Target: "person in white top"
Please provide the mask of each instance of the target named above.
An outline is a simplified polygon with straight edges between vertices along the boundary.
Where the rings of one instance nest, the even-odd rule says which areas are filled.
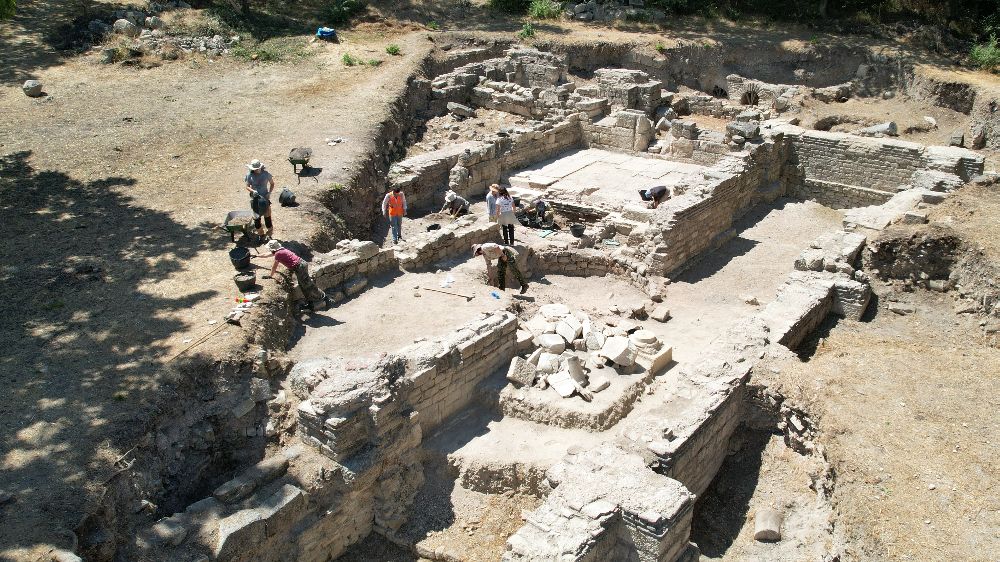
[[[501,226],[504,244],[509,245],[514,245],[514,226],[518,221],[514,209],[514,202],[512,197],[504,187],[499,187],[497,193],[495,214],[497,221]]]

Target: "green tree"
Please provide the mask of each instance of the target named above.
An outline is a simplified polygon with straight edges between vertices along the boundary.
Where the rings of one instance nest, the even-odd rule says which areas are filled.
[[[0,20],[4,20],[9,19],[13,17],[15,13],[16,4],[16,0],[0,0]]]

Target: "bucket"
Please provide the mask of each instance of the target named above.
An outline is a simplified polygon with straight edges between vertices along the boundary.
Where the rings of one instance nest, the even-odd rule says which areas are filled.
[[[577,223],[574,223],[569,226],[570,231],[573,236],[579,238],[583,236],[585,232],[585,225]]]
[[[233,279],[240,291],[245,293],[253,290],[256,286],[256,274],[251,271],[249,272],[241,272],[236,274]]]
[[[441,224],[435,223],[430,225],[429,224],[426,228],[427,232],[438,230],[441,228]]]
[[[230,260],[236,269],[243,269],[250,266],[250,259],[251,257],[249,249],[242,247],[236,247],[229,251]]]

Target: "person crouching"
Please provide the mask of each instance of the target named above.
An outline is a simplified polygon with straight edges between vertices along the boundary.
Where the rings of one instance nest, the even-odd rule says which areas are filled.
[[[502,290],[506,290],[506,273],[509,268],[515,277],[521,285],[520,294],[524,294],[527,290],[528,284],[519,270],[516,264],[516,259],[512,251],[508,248],[495,243],[485,243],[472,246],[474,256],[483,256],[486,262],[489,281],[492,285],[493,280],[490,274],[492,267],[492,261],[497,259],[497,279],[498,287]]]
[[[274,276],[279,264],[283,265],[294,273],[304,296],[315,311],[326,307],[326,294],[318,288],[309,273],[308,262],[290,250],[283,247],[278,240],[270,240],[266,246],[271,254],[256,257],[265,258],[273,256],[274,260],[270,270],[270,274],[262,277],[269,278]]]

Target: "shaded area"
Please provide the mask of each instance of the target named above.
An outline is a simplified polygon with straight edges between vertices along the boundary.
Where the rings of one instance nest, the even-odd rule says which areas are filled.
[[[759,481],[764,451],[772,435],[770,431],[745,429],[742,434],[736,433],[730,444],[730,448],[742,442],[740,450],[726,459],[712,483],[695,505],[691,533],[691,541],[697,544],[703,556],[716,558],[722,556],[733,543],[745,524],[751,501]]]
[[[215,295],[215,291],[195,289],[184,295],[157,294],[140,288],[181,271],[186,261],[200,251],[224,246],[228,241],[220,236],[208,239],[202,231],[175,222],[165,212],[137,206],[125,193],[136,180],[117,176],[83,183],[59,171],[33,169],[29,151],[0,156],[0,221],[5,227],[5,240],[0,251],[0,290],[7,300],[0,327],[5,336],[0,354],[0,382],[6,390],[0,401],[1,438],[0,488],[13,493],[16,503],[5,507],[0,542],[5,548],[58,539],[60,529],[72,529],[103,491],[103,485],[116,471],[115,461],[145,432],[158,411],[156,403],[162,390],[156,373],[169,356],[160,340],[189,326],[172,313],[187,309]]]

